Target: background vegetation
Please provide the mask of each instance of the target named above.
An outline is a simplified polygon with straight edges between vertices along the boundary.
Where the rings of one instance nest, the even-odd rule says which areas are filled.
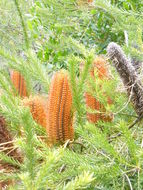
[[[127,127],[134,122],[137,117],[135,112],[130,103],[119,77],[111,63],[110,68],[111,81],[100,81],[95,84],[89,76],[89,69],[92,62],[97,55],[102,54],[106,55],[106,49],[109,42],[114,41],[121,45],[129,59],[135,58],[139,61],[142,61],[143,57],[142,31],[143,27],[143,2],[138,0],[117,0],[106,1],[96,0],[89,4],[86,0],[13,0],[0,0],[0,85],[3,92],[0,101],[0,109],[1,113],[6,119],[9,125],[9,128],[14,137],[14,146],[19,147],[23,154],[24,160],[22,164],[6,155],[0,152],[0,159],[6,163],[10,163],[18,168],[12,172],[0,171],[0,180],[11,179],[17,180],[15,184],[10,186],[9,189],[31,189],[35,190],[50,189],[62,189],[66,190],[83,189],[112,189],[139,190],[143,189],[143,175],[142,122],[137,123],[130,131]],[[11,91],[12,85],[9,76],[10,69],[18,70],[24,76],[31,94],[41,94],[47,97],[52,73],[62,68],[69,70],[73,94],[75,117],[74,125],[75,131],[75,141],[68,147],[68,143],[62,146],[48,148],[46,144],[38,138],[41,135],[46,136],[45,131],[34,122],[28,109],[22,108],[20,104],[20,97],[14,97]],[[95,125],[88,122],[86,118],[86,109],[84,105],[84,92],[89,90],[86,82],[88,79],[91,83],[93,92],[96,96],[104,105],[107,111],[114,113],[114,120],[111,122],[99,122]],[[104,92],[113,100],[113,104],[109,106],[105,97],[103,96]],[[80,64],[85,61],[85,64],[82,72],[80,72]],[[101,92],[98,88],[102,82],[103,89]],[[21,138],[21,127],[23,131],[23,135]],[[142,79],[142,72],[140,76]],[[123,134],[118,136],[119,133]]]

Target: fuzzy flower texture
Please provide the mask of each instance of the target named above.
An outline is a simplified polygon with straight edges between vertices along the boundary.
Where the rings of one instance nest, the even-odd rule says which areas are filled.
[[[12,81],[14,88],[15,86],[16,93],[20,95],[22,97],[27,97],[28,95],[26,84],[26,83],[23,76],[17,71],[11,71],[10,78],[11,76],[11,81]]]
[[[95,111],[100,112],[98,113],[88,113],[87,111],[87,117],[88,121],[92,123],[96,123],[100,120],[104,121],[105,122],[111,122],[113,119],[113,115],[108,115],[106,114],[106,110],[103,104],[100,103],[94,96],[87,92],[85,94],[85,100],[87,108],[89,108]],[[90,72],[91,77],[94,78],[94,72],[96,71],[98,75],[99,79],[104,80],[110,79],[109,78],[109,77],[107,65],[105,59],[101,58],[102,57],[97,57],[94,61],[91,69]],[[107,102],[109,105],[112,104],[112,101],[109,96],[108,98],[108,102]],[[96,83],[96,80],[95,81]]]
[[[20,96],[25,98],[22,99],[22,105],[28,107],[29,107],[31,113],[33,118],[37,123],[45,128],[47,133],[48,139],[48,144],[51,145],[64,142],[67,140],[73,140],[74,136],[73,119],[72,99],[72,95],[71,86],[70,87],[68,72],[63,70],[55,73],[52,78],[49,93],[46,99],[40,95],[27,97],[28,93],[27,94],[26,83],[24,79],[19,72],[13,71],[11,75],[12,82]],[[112,115],[106,114],[106,110],[103,104],[92,95],[88,91],[85,94],[85,100],[87,108],[98,111],[99,113],[87,113],[87,118],[89,122],[96,123],[100,120],[105,121],[112,121],[113,117]],[[96,69],[96,73],[97,71],[98,76],[101,80],[105,80],[109,79],[107,66],[105,61],[102,57],[96,58],[90,71],[90,75],[94,78],[94,73]],[[112,104],[111,100],[108,96],[108,104]],[[96,83],[96,78],[95,81]]]
[[[73,122],[72,105],[72,95],[71,90],[69,84],[68,77],[68,73],[67,75],[66,71],[61,71],[54,74],[56,75],[53,76],[50,88],[48,102],[48,111],[47,130],[48,138],[50,143],[63,142],[69,139],[72,140],[74,136]]]
[[[14,86],[18,94],[22,97],[24,97],[22,100],[22,105],[29,108],[33,118],[37,123],[45,128],[47,132],[48,138],[48,144],[54,144],[64,142],[69,139],[72,140],[74,136],[73,124],[72,103],[72,95],[69,83],[68,74],[67,72],[62,70],[54,74],[51,83],[48,100],[40,96],[41,95],[27,97],[28,93],[27,94],[26,83],[24,79],[20,73],[16,71],[12,71],[11,74],[11,79]]]

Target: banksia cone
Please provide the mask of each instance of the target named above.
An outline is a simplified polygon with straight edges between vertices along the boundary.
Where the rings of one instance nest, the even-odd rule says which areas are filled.
[[[60,71],[56,73],[55,73],[52,79],[52,80],[49,93],[48,102],[48,112],[47,129],[48,139],[49,143],[53,144],[61,142],[64,142],[69,139],[72,140],[74,136],[73,122],[72,107],[72,96],[70,86],[69,87],[68,74],[64,71]]]
[[[47,122],[47,112],[45,104],[46,103],[44,98],[39,96],[35,96],[33,97],[31,96],[28,98],[23,99],[22,103],[24,104],[22,105],[29,107],[34,120],[39,124],[45,128],[46,128]]]
[[[11,71],[10,78],[11,76],[11,80],[17,92],[21,97],[25,97],[28,96],[27,87],[26,88],[26,83],[22,75],[17,71]]]
[[[99,78],[102,79],[108,79],[109,77],[109,75],[107,65],[105,59],[102,58],[102,57],[98,57],[94,60],[93,65],[93,66],[90,73],[92,74],[90,75],[94,77],[94,72],[96,71]]]
[[[86,91],[85,95],[85,99],[87,107],[95,111],[100,112],[98,113],[87,113],[87,118],[89,122],[95,123],[100,120],[108,122],[112,121],[113,117],[112,115],[108,115],[104,112],[106,112],[104,105],[100,103],[97,99],[88,93]],[[91,69],[90,74],[93,78],[94,76],[94,71],[98,72],[97,73],[97,77],[98,77],[102,80],[108,80],[109,78],[108,69],[106,65],[106,61],[103,58],[99,57],[97,58],[96,58]],[[108,104],[112,104],[112,102],[110,98],[108,96]]]
[[[92,0],[88,0],[88,3],[92,3],[94,1]]]

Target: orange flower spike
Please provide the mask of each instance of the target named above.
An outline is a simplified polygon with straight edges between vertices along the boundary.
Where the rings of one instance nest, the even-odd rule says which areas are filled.
[[[94,62],[94,67],[96,71],[97,69],[98,77],[102,80],[109,80],[109,74],[106,60],[105,59],[101,57],[97,57]],[[100,119],[106,122],[111,122],[113,119],[113,114],[109,115],[103,114],[101,112],[100,117]],[[106,112],[106,111],[103,105],[100,102],[100,111],[102,112]],[[112,99],[111,101],[110,97],[108,97],[107,100],[108,105],[111,105],[112,103]]]
[[[23,99],[22,104],[25,106],[30,108],[30,112],[31,112],[33,118],[37,123],[45,128],[46,128],[47,122],[47,111],[45,105],[46,101],[42,98],[44,97],[37,96],[33,97],[31,96],[28,98]]]
[[[28,95],[26,84],[26,83],[22,75],[17,71],[11,71],[11,76],[10,74],[11,80],[16,90],[21,97],[27,97]]]
[[[64,138],[67,137],[70,139],[71,139],[73,135],[72,120],[71,109],[72,97],[68,83],[68,78],[66,77],[65,76],[63,88],[63,92],[61,106],[60,113],[59,124],[60,126],[64,125],[65,127],[62,129],[61,130],[63,133],[63,137],[60,138],[63,138],[63,141],[67,140]],[[63,119],[63,123],[62,125],[62,121]],[[63,116],[64,113],[64,118]]]
[[[92,0],[88,0],[88,3],[92,3],[94,1]]]
[[[100,103],[95,99],[96,98],[91,95],[87,93],[85,93],[85,98],[86,104],[90,109],[95,110],[95,108],[98,112],[100,109]],[[100,113],[88,113],[87,111],[87,117],[88,121],[93,122],[91,123],[96,123],[100,118]]]
[[[72,140],[74,135],[73,125],[72,106],[72,96],[71,91],[68,80],[68,76],[66,72],[64,71],[60,71],[56,73],[55,73],[52,79],[52,80],[49,93],[48,104],[48,115],[47,128],[47,132],[49,140],[50,143],[53,144],[60,142],[64,142],[69,139]]]
[[[92,76],[94,76],[95,69],[97,71],[98,75],[99,78],[102,79],[108,79],[109,77],[108,69],[106,64],[106,60],[101,57],[97,57],[94,61],[93,64],[94,68],[93,69],[94,71]]]
[[[51,85],[48,101],[48,114],[51,114],[48,116],[47,131],[49,138],[50,139],[54,139],[56,141],[58,137],[56,137],[60,135],[56,133],[59,133],[59,127],[57,126],[58,124],[57,125],[58,119],[58,114],[59,110],[58,109],[60,106],[60,98],[62,94],[62,88],[61,90],[62,82],[62,75],[58,75],[60,74],[59,73],[55,74],[52,80]]]
[[[107,80],[109,79],[109,75],[107,65],[106,67],[106,62],[103,58],[99,57],[98,57],[94,60],[93,65],[93,66],[90,72],[91,76],[94,77],[94,72],[97,72],[97,76],[102,80]],[[100,112],[104,112],[106,111],[103,105],[94,97],[88,93],[85,93],[85,99],[87,107],[92,108],[90,109],[96,110]],[[110,116],[105,115],[107,114],[99,113],[87,113],[87,117],[88,121],[93,122],[91,123],[95,123],[100,120],[107,121],[112,121],[113,117],[112,115]],[[108,103],[109,105],[113,103],[112,102],[110,98],[108,98]]]

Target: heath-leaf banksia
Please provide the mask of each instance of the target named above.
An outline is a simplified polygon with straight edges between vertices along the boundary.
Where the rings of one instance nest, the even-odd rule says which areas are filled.
[[[17,71],[11,71],[10,75],[11,79],[12,82],[15,88],[17,93],[22,97],[27,97],[28,95],[26,84],[26,83],[23,76]]]
[[[54,74],[53,78],[52,79],[49,93],[48,102],[48,113],[47,128],[48,140],[50,144],[61,143],[59,142],[64,142],[69,139],[72,140],[74,136],[73,122],[72,105],[72,96],[67,72],[62,70]]]
[[[46,99],[43,97],[37,95],[37,96],[32,97],[31,95],[29,98],[25,98],[22,100],[22,104],[25,106],[30,108],[30,111],[33,117],[33,118],[37,123],[45,128],[46,128],[47,124],[47,114],[46,103]]]
[[[94,111],[97,111],[97,113],[88,113],[87,111],[87,118],[89,122],[95,123],[99,121],[100,120],[108,122],[112,121],[113,117],[113,115],[108,115],[106,114],[106,110],[103,104],[102,104],[93,96],[87,92],[86,91],[85,96],[86,106]],[[93,65],[90,71],[90,76],[94,78],[94,74],[95,70],[97,74],[97,77],[102,80],[108,80],[109,78],[108,69],[106,65],[106,61],[102,58],[100,57],[98,57],[94,60]],[[108,103],[109,105],[113,103],[112,102],[110,98],[108,97],[107,103]],[[96,83],[96,78],[95,81]]]

